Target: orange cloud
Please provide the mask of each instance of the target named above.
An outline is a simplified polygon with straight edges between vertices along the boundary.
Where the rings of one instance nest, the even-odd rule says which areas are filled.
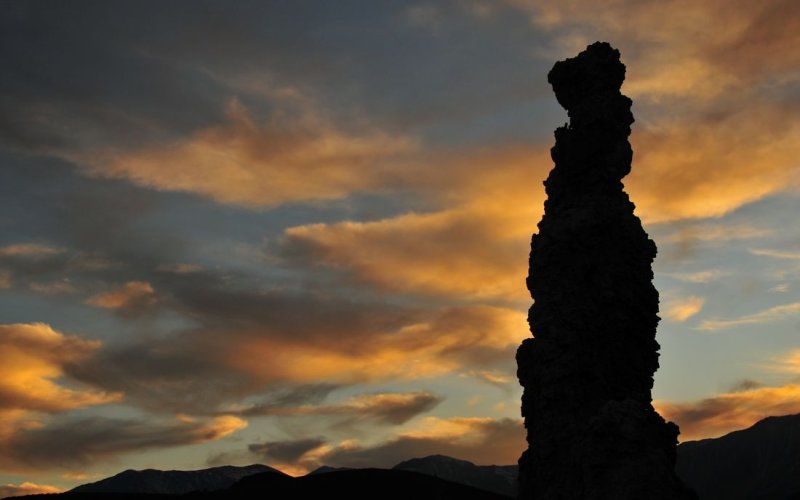
[[[745,428],[768,416],[782,415],[800,413],[800,385],[789,384],[778,387],[758,387],[738,392],[725,393],[697,401],[685,403],[672,403],[658,400],[653,404],[662,416],[677,423],[681,427],[681,441],[719,436],[735,430]]]
[[[509,147],[482,151],[466,152],[429,158],[444,167],[431,170],[428,179],[429,185],[441,187],[434,194],[439,203],[450,207],[426,213],[409,213],[377,221],[306,225],[286,229],[284,253],[292,259],[347,271],[351,279],[385,291],[483,300],[496,299],[525,303],[531,300],[523,279],[527,272],[530,236],[541,216],[545,194],[541,184],[552,165],[543,147]]]
[[[3,289],[10,288],[11,284],[11,278],[10,273],[4,270],[0,270],[0,289]]]
[[[724,215],[737,207],[775,193],[798,188],[800,144],[795,139],[800,131],[795,103],[781,101],[780,92],[761,92],[799,81],[800,50],[785,50],[799,45],[800,4],[787,0],[751,2],[669,0],[655,3],[624,0],[599,4],[585,0],[550,2],[542,0],[506,0],[506,4],[530,13],[533,24],[556,40],[542,56],[550,60],[571,57],[596,39],[607,40],[620,49],[628,70],[622,91],[634,99],[637,120],[632,138],[635,155],[633,173],[626,182],[642,217],[649,222]]]
[[[61,488],[49,485],[38,484],[30,482],[23,482],[19,484],[15,484],[7,483],[0,486],[0,498],[29,495],[50,494],[59,493],[65,490]]]
[[[675,300],[667,303],[664,313],[668,319],[677,322],[684,322],[701,311],[706,299],[701,297],[692,296],[682,299]]]
[[[644,124],[636,127],[631,141],[635,152],[633,173],[625,182],[642,216],[648,223],[689,218],[719,217],[743,205],[781,191],[798,189],[800,178],[800,170],[795,159],[800,155],[800,145],[794,138],[800,134],[800,126],[790,113],[780,107],[756,102],[719,116],[685,116],[680,119],[661,118],[658,124]]]
[[[119,401],[123,396],[118,393],[110,393],[88,389],[78,389],[59,384],[60,379],[65,376],[64,365],[82,362],[99,348],[100,343],[62,334],[43,323],[34,324],[20,324],[0,325],[0,410],[19,410],[41,412],[61,412],[73,409]]]
[[[113,291],[97,294],[87,299],[87,303],[101,308],[116,309],[133,308],[146,307],[155,303],[157,299],[157,295],[151,284],[147,282],[137,281],[130,281]]]
[[[162,190],[188,191],[204,195],[220,202],[252,207],[267,207],[289,202],[341,198],[353,192],[390,186],[397,175],[386,164],[386,159],[413,150],[415,146],[414,141],[373,131],[359,135],[349,134],[337,128],[305,105],[297,117],[289,119],[290,113],[274,116],[264,124],[257,123],[241,103],[234,99],[228,103],[227,122],[197,132],[182,141],[166,146],[160,145],[137,151],[121,152],[94,152],[78,155],[75,159],[86,166],[92,174],[106,177],[127,179],[137,184]]]
[[[287,380],[299,382],[311,382],[323,379],[332,382],[354,382],[407,379],[440,375],[454,371],[464,366],[486,365],[509,357],[512,350],[528,335],[526,313],[510,309],[485,306],[469,306],[452,308],[394,329],[373,332],[366,338],[359,336],[352,338],[336,336],[327,341],[309,343],[308,340],[259,336],[243,339],[228,347],[226,361],[237,369],[255,375],[265,381]]]

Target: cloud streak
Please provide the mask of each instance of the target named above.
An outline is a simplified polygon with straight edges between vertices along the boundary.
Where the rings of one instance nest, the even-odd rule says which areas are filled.
[[[255,405],[239,412],[244,416],[302,416],[315,415],[344,416],[361,420],[371,420],[382,424],[399,425],[404,423],[420,414],[431,410],[442,402],[442,398],[426,391],[407,393],[381,393],[357,395],[337,404],[289,406],[262,405]]]
[[[697,328],[700,330],[713,331],[726,329],[744,325],[748,325],[763,324],[777,321],[800,313],[800,303],[791,303],[772,307],[762,311],[753,314],[731,319],[715,319],[703,320]]]
[[[99,417],[70,418],[39,427],[21,430],[0,441],[0,468],[10,471],[23,471],[66,468],[93,465],[102,460],[114,459],[119,455],[142,450],[170,448],[222,439],[247,426],[247,422],[236,416],[222,416],[207,420],[199,420],[181,416],[176,421],[159,423]]]

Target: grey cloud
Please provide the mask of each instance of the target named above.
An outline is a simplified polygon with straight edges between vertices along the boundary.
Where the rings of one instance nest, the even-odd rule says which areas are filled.
[[[209,421],[193,421],[153,423],[140,420],[97,417],[83,417],[58,421],[40,428],[21,429],[0,442],[0,466],[7,470],[66,468],[87,465],[125,453],[156,448],[166,448],[203,442],[224,437],[244,425],[240,419],[223,418]]]
[[[307,452],[323,445],[326,441],[321,438],[311,438],[309,439],[303,439],[287,441],[270,441],[262,443],[256,443],[248,445],[248,451],[262,459],[269,461],[276,461],[286,463],[292,463],[296,461],[300,458]]]
[[[385,393],[363,394],[338,403],[326,404],[306,404],[298,406],[290,406],[270,404],[258,404],[239,412],[244,416],[293,416],[314,415],[345,416],[345,420],[336,425],[341,428],[347,427],[359,421],[367,420],[386,425],[400,425],[423,413],[430,411],[443,401],[443,398],[426,391],[411,393]]]

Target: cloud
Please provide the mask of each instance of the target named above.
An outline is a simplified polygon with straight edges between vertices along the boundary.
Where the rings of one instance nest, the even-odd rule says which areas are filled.
[[[525,446],[524,428],[519,420],[483,418],[458,418],[442,419],[434,417],[428,417],[414,430],[399,435],[384,442],[371,446],[361,446],[352,441],[341,443],[315,459],[318,463],[341,467],[390,467],[404,460],[435,454],[443,454],[471,461],[480,464],[511,464],[516,462]]]
[[[154,289],[150,283],[141,281],[130,281],[115,290],[94,295],[87,299],[88,304],[98,307],[110,309],[117,309],[140,310],[152,306],[157,300],[157,295]]]
[[[701,311],[705,302],[705,298],[694,296],[669,301],[666,305],[665,311],[664,313],[668,319],[677,322],[684,322]]]
[[[71,384],[64,384],[68,365],[84,363],[93,356],[100,347],[100,343],[61,333],[42,323],[28,324],[12,324],[0,325],[0,410],[18,410],[53,413],[119,401],[122,397],[121,392],[112,391],[108,392],[87,388],[78,388]]]
[[[410,212],[370,222],[347,221],[329,224],[310,224],[287,228],[281,253],[289,261],[304,267],[319,266],[342,272],[349,282],[372,287],[382,292],[422,295],[484,301],[497,300],[525,303],[531,300],[523,279],[527,271],[530,236],[542,214],[544,193],[540,183],[552,166],[546,148],[537,146],[506,146],[430,156],[425,164],[437,165],[418,178],[417,187],[443,208],[424,212]]]
[[[2,289],[6,289],[11,287],[11,276],[9,272],[4,270],[0,270],[0,290]]]
[[[320,264],[347,272],[353,281],[374,286],[383,291],[483,299],[499,298],[512,299],[523,299],[528,293],[520,276],[524,276],[526,244],[524,239],[512,240],[500,238],[501,228],[497,218],[470,211],[455,210],[423,214],[412,213],[385,220],[370,222],[344,222],[330,225],[318,224],[294,227],[287,230],[283,254],[305,265]]]
[[[232,344],[228,349],[227,357],[233,366],[258,376],[264,380],[287,380],[306,383],[322,379],[340,383],[349,383],[393,379],[405,380],[446,374],[464,366],[484,366],[512,358],[512,352],[527,333],[525,314],[511,309],[483,306],[448,308],[438,312],[430,311],[416,319],[392,329],[372,329],[368,338],[363,338],[356,332],[346,337],[337,337],[335,342],[323,340],[281,338],[266,336],[253,336]]]
[[[776,387],[767,387],[747,386],[738,388],[733,392],[721,394],[696,401],[684,403],[674,403],[657,400],[654,405],[662,416],[677,423],[680,427],[682,441],[720,436],[729,432],[748,427],[760,420],[769,416],[800,413],[800,386],[793,384]]]
[[[202,420],[181,416],[173,422],[158,422],[97,417],[69,418],[59,420],[43,426],[20,430],[0,442],[0,469],[11,471],[58,469],[94,464],[102,460],[110,460],[121,454],[151,449],[168,448],[219,440],[247,426],[247,422],[238,417],[228,415]]]
[[[139,185],[162,190],[187,191],[207,196],[219,202],[251,207],[269,207],[289,202],[343,198],[352,192],[389,188],[398,176],[387,167],[388,159],[414,149],[414,141],[373,131],[357,135],[349,134],[329,123],[310,108],[303,109],[299,117],[290,112],[275,115],[263,124],[258,124],[240,101],[233,99],[228,104],[225,123],[197,131],[187,138],[166,146],[158,145],[141,150],[96,152],[74,157],[94,175],[112,178],[125,178]]]
[[[37,243],[19,243],[0,247],[0,256],[5,257],[19,257],[23,258],[30,257],[38,257],[52,255],[61,253],[65,251],[65,249]]]
[[[731,319],[703,320],[697,328],[701,330],[712,331],[730,328],[743,325],[760,324],[778,321],[787,317],[800,313],[800,303],[792,303],[772,307],[768,309],[753,314]]]
[[[29,495],[50,494],[63,492],[63,489],[55,486],[40,484],[29,482],[23,482],[19,484],[13,484],[9,483],[0,485],[0,498]]]
[[[297,406],[255,405],[241,411],[241,415],[250,416],[261,415],[284,416],[325,415],[342,415],[360,420],[371,420],[382,424],[399,425],[404,423],[420,414],[431,410],[441,403],[442,398],[426,391],[407,393],[386,393],[364,394],[354,396],[338,404],[316,405],[312,404]]]

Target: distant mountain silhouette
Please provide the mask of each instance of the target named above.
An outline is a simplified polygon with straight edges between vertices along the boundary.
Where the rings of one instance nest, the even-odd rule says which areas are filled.
[[[678,447],[677,472],[687,485],[693,488],[702,500],[754,500],[758,499],[781,500],[800,500],[800,414],[763,419],[749,428],[731,433],[719,438],[685,442]]]
[[[310,475],[319,474],[346,470],[352,470],[352,468],[344,467],[334,467],[323,465],[312,471],[307,474]]]
[[[502,495],[413,471],[393,469],[350,469],[308,475],[296,478],[285,478],[269,474],[258,474],[244,478],[228,490],[214,494],[208,494],[207,498],[257,498],[261,500],[265,498],[345,498],[349,500],[409,500],[509,500],[509,496]]]
[[[142,470],[128,470],[96,482],[85,484],[75,488],[70,492],[77,493],[134,493],[157,494],[174,494],[178,495],[196,491],[212,491],[226,489],[244,477],[262,473],[268,473],[285,476],[282,472],[268,466],[259,464],[241,467],[231,466],[225,466],[193,471],[182,471],[174,470],[164,471],[152,469]]]
[[[481,466],[465,461],[442,455],[433,455],[422,458],[411,459],[398,464],[392,469],[414,471],[445,479],[450,481],[466,485],[512,497],[516,496],[518,467],[514,465],[496,466],[498,465]]]
[[[401,470],[373,469],[351,469],[308,475],[296,478],[272,471],[246,476],[227,489],[214,491],[201,491],[179,495],[128,493],[107,493],[83,491],[73,491],[61,494],[31,495],[25,498],[48,500],[63,498],[67,500],[169,500],[173,499],[190,500],[226,500],[230,499],[257,500],[272,500],[314,498],[345,498],[349,500],[509,500],[510,497],[468,486],[417,472]]]

